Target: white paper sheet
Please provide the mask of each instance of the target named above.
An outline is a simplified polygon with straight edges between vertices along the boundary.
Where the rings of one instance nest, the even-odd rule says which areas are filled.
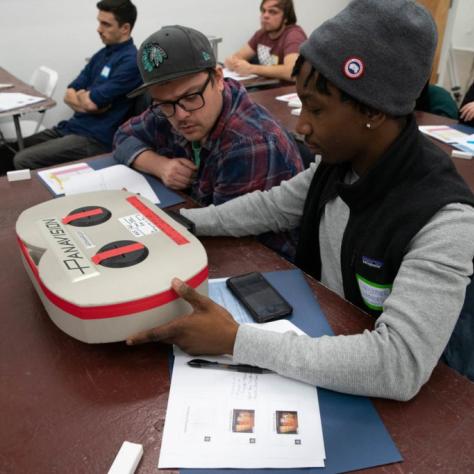
[[[298,116],[301,114],[302,103],[297,94],[298,93],[291,93],[289,94],[282,95],[276,97],[276,100],[287,102],[289,107],[292,109],[290,114]]]
[[[248,311],[245,308],[233,295],[227,288],[225,284],[226,278],[220,278],[218,279],[210,279],[208,287],[208,295],[211,299],[227,309],[233,316],[236,321],[242,324],[245,323],[254,323]]]
[[[278,96],[277,95],[276,100],[287,102],[289,103],[293,101],[300,101],[300,100],[297,93],[295,92],[296,93],[291,93],[283,95]]]
[[[33,96],[26,94],[22,93],[8,92],[2,92],[0,95],[0,110],[1,112],[17,108],[22,107],[46,100],[45,98],[41,97]]]
[[[116,190],[125,189],[130,192],[139,194],[148,199],[154,203],[160,203],[159,199],[143,175],[124,165],[119,164],[97,170],[93,170],[93,172],[86,175],[82,174],[78,174],[70,177],[67,181],[63,182],[64,193],[68,195],[101,190]]]
[[[317,392],[315,387],[274,374],[259,374],[189,367],[186,362],[193,358],[175,348],[175,359],[166,418],[158,468],[271,468],[324,467],[325,454]],[[221,296],[226,294],[220,281],[217,286],[210,280],[210,296],[227,305],[233,315],[239,305],[229,292],[222,301]],[[279,320],[258,327],[281,332],[291,330],[302,332],[287,320]],[[208,360],[232,362],[230,357],[204,357]]]
[[[69,165],[46,169],[38,172],[38,176],[51,188],[55,195],[64,194],[65,184],[71,179],[76,176],[94,172],[94,169],[86,163],[76,163]]]
[[[452,144],[462,140],[468,136],[468,135],[460,131],[446,125],[428,125],[426,126],[419,126],[419,130],[423,133],[445,143]]]
[[[465,152],[470,153],[474,156],[474,134],[470,135],[465,134],[465,136],[457,140],[453,145],[457,148]]]
[[[251,79],[258,77],[257,75],[253,74],[245,75],[241,75],[236,72],[231,70],[227,68],[223,68],[224,76],[226,78],[231,78],[240,81]]]

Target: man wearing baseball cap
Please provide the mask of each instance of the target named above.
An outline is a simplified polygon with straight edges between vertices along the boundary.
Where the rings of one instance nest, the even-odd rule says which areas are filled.
[[[132,96],[148,91],[152,98],[152,105],[140,116],[133,118],[121,126],[115,137],[115,157],[118,161],[158,177],[171,189],[190,190],[190,195],[204,205],[222,203],[250,191],[268,189],[302,170],[302,162],[293,139],[262,107],[252,102],[244,88],[236,81],[224,80],[221,68],[217,66],[211,44],[203,34],[191,28],[176,25],[164,27],[144,41],[138,53],[138,63],[144,84],[133,92]]]
[[[303,106],[297,129],[322,160],[289,181],[264,193],[256,192],[217,207],[183,211],[184,215],[193,220],[198,234],[235,236],[261,233],[269,229],[301,228],[296,261],[298,265],[334,291],[374,317],[374,328],[359,334],[312,338],[291,333],[279,334],[261,330],[251,325],[238,325],[227,312],[177,279],[173,281],[173,288],[194,307],[194,312],[155,329],[130,338],[128,344],[157,340],[176,344],[192,354],[232,353],[234,362],[259,366],[325,388],[349,393],[405,400],[412,398],[429,378],[446,346],[464,355],[463,372],[473,378],[472,344],[465,347],[448,344],[460,314],[473,267],[474,245],[474,196],[457,172],[449,157],[419,132],[413,115],[414,103],[430,74],[437,38],[435,25],[429,13],[421,6],[410,0],[354,0],[336,16],[322,24],[301,47],[301,55],[295,67],[296,85]],[[469,321],[461,317],[454,333]]]

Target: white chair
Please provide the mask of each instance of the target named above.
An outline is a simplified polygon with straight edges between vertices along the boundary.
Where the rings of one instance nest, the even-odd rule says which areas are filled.
[[[30,81],[30,85],[49,98],[52,97],[58,81],[58,73],[55,71],[45,66],[40,66],[34,71]],[[35,112],[22,116],[20,120],[21,131],[23,138],[27,137],[45,129],[42,124],[45,115],[45,111],[40,112]],[[2,117],[0,120],[0,131],[3,136],[4,141],[9,142],[15,142],[17,139],[14,123],[12,117]]]

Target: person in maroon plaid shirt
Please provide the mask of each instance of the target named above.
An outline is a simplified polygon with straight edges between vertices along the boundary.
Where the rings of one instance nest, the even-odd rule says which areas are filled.
[[[144,84],[131,95],[137,95],[146,90],[151,94],[152,104],[145,112],[123,124],[116,133],[114,141],[114,156],[117,161],[158,177],[171,189],[187,190],[201,205],[219,204],[254,190],[266,190],[293,176],[304,168],[295,141],[264,108],[254,103],[241,85],[233,80],[224,80],[221,68],[217,66],[210,43],[204,35],[190,28],[173,26],[163,28],[148,38],[139,49],[138,61]]]

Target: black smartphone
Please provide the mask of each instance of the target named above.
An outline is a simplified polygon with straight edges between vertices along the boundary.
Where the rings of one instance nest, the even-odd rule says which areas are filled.
[[[288,303],[274,287],[267,281],[261,273],[254,272],[233,277],[227,279],[226,284],[229,289],[250,313],[252,317],[256,322],[261,323],[281,318],[291,314],[293,310],[292,306]]]

